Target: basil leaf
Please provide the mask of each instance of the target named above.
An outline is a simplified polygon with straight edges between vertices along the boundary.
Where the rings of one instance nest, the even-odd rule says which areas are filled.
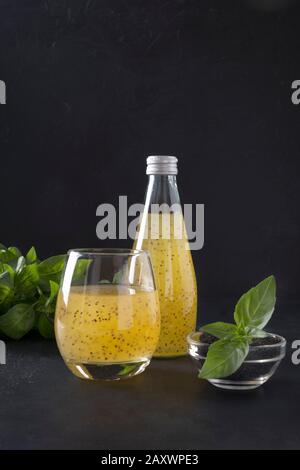
[[[40,286],[46,290],[49,290],[49,281],[51,280],[59,284],[60,282],[61,275],[64,265],[65,259],[65,255],[58,255],[49,258],[43,261],[37,265],[38,269],[38,272],[40,276]]]
[[[15,285],[16,283],[16,288],[23,293],[27,291],[30,296],[33,289],[34,289],[37,284],[39,280],[39,275],[38,271],[37,266],[36,264],[32,264],[24,267],[20,272],[16,274]]]
[[[56,255],[58,256],[53,256],[41,262],[38,266],[39,271],[42,276],[46,276],[48,277],[57,275],[58,273],[60,274],[64,266],[65,259],[65,255]]]
[[[9,307],[14,296],[14,278],[15,274],[13,270],[9,265],[3,264],[0,268],[5,270],[0,274],[0,307],[2,311],[4,311]]]
[[[13,247],[11,247],[6,250],[1,250],[0,253],[0,261],[7,264],[13,262],[13,261],[17,262],[17,259],[22,255],[18,249]]]
[[[50,294],[46,302],[46,307],[48,306],[55,301],[56,301],[57,294],[59,289],[59,285],[55,282],[54,281],[50,281]]]
[[[29,264],[35,263],[37,260],[37,255],[36,251],[34,247],[31,247],[27,254],[26,255],[26,263]]]
[[[118,376],[122,376],[127,375],[132,371],[136,369],[136,364],[132,364],[128,363],[130,364],[125,364],[124,363],[123,368],[118,374]]]
[[[8,312],[1,316],[0,317],[0,330],[4,333],[9,337],[13,339],[17,340],[23,337],[27,332],[31,330],[34,325],[35,315],[33,305],[25,304],[17,304],[11,308]]]
[[[5,303],[12,294],[12,290],[11,286],[7,283],[5,282],[1,282],[1,279],[0,281],[0,306]]]
[[[209,348],[206,360],[198,376],[203,379],[212,379],[225,378],[231,375],[239,369],[249,352],[249,343],[247,339],[243,338],[237,338],[233,339],[222,339],[212,344]]]
[[[41,295],[39,300],[36,305],[36,310],[38,317],[36,324],[36,326],[42,336],[47,339],[52,339],[54,336],[54,321],[53,321],[55,310],[55,304],[59,287],[57,283],[50,281],[50,294],[48,298],[43,294]]]
[[[250,330],[248,333],[251,337],[252,338],[265,338],[269,335],[268,334],[266,331],[258,329],[252,329],[254,330]]]
[[[236,325],[221,322],[217,322],[215,323],[209,324],[202,327],[199,329],[202,331],[216,337],[217,338],[221,339],[238,334],[238,329]]]
[[[55,309],[55,305],[57,298],[57,294],[59,289],[59,285],[53,281],[50,281],[49,286],[50,284],[50,293],[48,297],[44,294],[40,292],[40,297],[36,304],[35,310],[39,313],[45,313],[49,316],[53,316],[54,314]]]
[[[276,300],[276,282],[274,276],[270,276],[242,296],[235,307],[234,318],[238,326],[242,328],[263,329],[271,318],[274,311]]]
[[[124,271],[122,268],[121,270],[115,273],[113,277],[112,283],[115,284],[121,284],[122,281],[124,276]]]
[[[14,283],[15,273],[13,269],[10,265],[6,264],[3,264],[2,266],[4,270],[1,274],[0,277],[0,281],[3,282],[8,283],[6,284],[13,288]]]
[[[47,312],[42,312],[39,317],[37,325],[38,330],[41,335],[46,339],[53,339],[54,337],[54,328],[53,321],[51,321],[46,313]]]
[[[14,268],[16,272],[21,272],[25,265],[26,264],[25,260],[26,259],[22,256],[18,258],[17,261],[15,268]]]
[[[10,287],[13,287],[14,283],[15,272],[11,266],[6,264],[2,264],[2,272],[0,275],[0,282],[3,283],[4,283]]]
[[[87,271],[91,263],[91,260],[85,259],[78,259],[73,273],[72,279],[72,283],[78,283],[82,284],[84,281],[87,275]]]
[[[6,246],[1,243],[0,244],[0,251],[4,250],[5,252],[7,250]]]
[[[20,250],[16,247],[12,246],[13,247],[9,247],[7,251],[13,255],[14,255],[15,258],[18,258],[22,256],[22,254]]]

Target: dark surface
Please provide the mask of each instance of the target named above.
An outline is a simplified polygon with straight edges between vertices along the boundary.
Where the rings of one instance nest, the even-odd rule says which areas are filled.
[[[119,195],[128,195],[130,204],[143,201],[146,186],[145,157],[149,154],[176,154],[180,159],[179,187],[183,203],[205,203],[205,250],[194,255],[201,296],[234,295],[245,291],[271,273],[276,275],[280,295],[299,298],[300,260],[299,176],[300,172],[299,143],[300,108],[291,103],[291,83],[300,78],[299,46],[300,1],[276,0],[39,0],[0,0],[0,78],[7,84],[7,104],[0,107],[1,209],[1,243],[18,245],[25,250],[35,243],[42,258],[78,246],[105,246],[96,238],[96,207],[103,202],[117,203]],[[122,246],[125,242],[114,241],[110,244]]]
[[[53,343],[33,338],[7,344],[8,356],[6,366],[0,366],[0,449],[11,449],[183,449],[300,449],[299,427],[300,411],[300,368],[291,364],[291,341],[300,338],[299,305],[291,304],[277,308],[277,318],[271,324],[272,331],[283,334],[288,340],[287,357],[274,377],[264,387],[252,392],[234,393],[215,389],[210,385],[197,379],[192,363],[187,359],[164,361],[154,361],[145,373],[140,376],[122,383],[97,383],[85,382],[73,377],[64,365]],[[206,320],[220,319],[220,302],[208,304],[205,312]],[[279,322],[286,325],[278,329]]]

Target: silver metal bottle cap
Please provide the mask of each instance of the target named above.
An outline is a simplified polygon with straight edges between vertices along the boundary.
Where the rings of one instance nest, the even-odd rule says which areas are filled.
[[[146,175],[178,175],[178,170],[177,165],[178,159],[173,156],[162,156],[149,156],[147,159],[147,168]]]

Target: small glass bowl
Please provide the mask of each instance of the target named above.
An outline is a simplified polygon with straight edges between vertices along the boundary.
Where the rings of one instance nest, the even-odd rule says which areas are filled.
[[[286,353],[286,341],[283,337],[269,333],[267,338],[273,339],[278,342],[273,344],[250,346],[249,354],[239,370],[230,376],[222,379],[209,379],[208,381],[216,387],[231,390],[251,390],[259,387],[268,381],[273,375],[280,364]],[[187,337],[189,354],[199,370],[201,370],[206,358],[210,344],[201,341],[202,332],[194,332]]]

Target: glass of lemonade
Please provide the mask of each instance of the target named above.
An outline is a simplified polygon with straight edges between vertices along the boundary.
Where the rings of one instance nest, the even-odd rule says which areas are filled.
[[[69,251],[62,279],[56,307],[55,322],[55,331],[58,347],[67,366],[78,378],[94,380],[100,379],[109,380],[118,380],[128,378],[143,372],[149,364],[158,342],[160,330],[160,319],[159,302],[150,259],[147,252],[138,250],[77,249]]]

